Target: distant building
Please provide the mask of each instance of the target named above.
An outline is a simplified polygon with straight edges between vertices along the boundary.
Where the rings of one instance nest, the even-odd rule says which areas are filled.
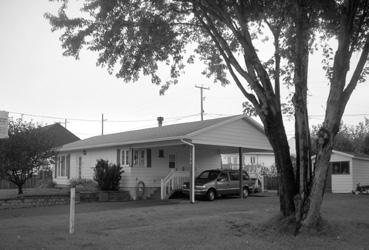
[[[326,192],[339,193],[349,193],[356,189],[357,184],[364,185],[369,185],[369,155],[353,153],[351,152],[345,152],[333,150],[331,155],[330,164],[326,185]],[[313,163],[315,160],[315,156],[313,156]]]
[[[63,127],[60,123],[56,123],[54,124],[45,126],[40,128],[40,131],[46,136],[52,140],[52,144],[54,148],[59,147],[65,144],[66,144],[80,140],[80,138],[79,138],[67,129]]]

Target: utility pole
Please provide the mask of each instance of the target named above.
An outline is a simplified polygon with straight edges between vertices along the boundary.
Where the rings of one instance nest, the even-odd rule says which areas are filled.
[[[67,124],[68,122],[66,118],[64,121],[64,125],[66,129],[67,128]]]
[[[106,121],[106,119],[104,119],[104,114],[102,114],[101,123],[102,127],[102,131],[101,134],[104,135],[104,121]]]
[[[206,89],[204,90],[209,90],[210,88],[203,87],[203,85],[199,86],[195,85],[195,87],[200,89],[201,106],[201,121],[203,121],[203,115],[204,113],[203,104],[204,99],[203,94],[203,90]]]

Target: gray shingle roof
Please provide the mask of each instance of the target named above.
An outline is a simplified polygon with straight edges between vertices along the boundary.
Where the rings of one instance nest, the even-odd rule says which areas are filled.
[[[60,150],[64,151],[80,149],[119,145],[130,144],[142,142],[157,141],[162,141],[183,138],[187,135],[192,133],[212,126],[237,117],[244,117],[242,116],[231,116],[222,118],[184,123],[144,129],[136,130],[104,135],[96,136],[89,138],[64,145]]]

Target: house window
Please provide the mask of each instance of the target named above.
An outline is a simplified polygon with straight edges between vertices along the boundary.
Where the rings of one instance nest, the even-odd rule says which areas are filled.
[[[60,169],[61,167],[60,176],[66,176],[66,167],[65,160],[65,156],[62,156],[61,158],[61,162]]]
[[[123,150],[125,149],[121,150],[121,164],[124,166],[129,166],[129,159],[130,151],[128,150]]]
[[[332,170],[332,174],[339,175],[348,175],[350,174],[349,161],[341,161],[339,162],[332,162],[330,163]]]
[[[250,157],[250,162],[251,164],[255,164],[256,162],[255,157],[253,156]]]
[[[160,158],[164,158],[164,150],[163,149],[159,149],[158,154],[159,159]]]
[[[175,155],[173,154],[169,154],[169,168],[175,168]]]
[[[56,165],[56,169],[57,177],[69,177],[70,167],[70,155],[63,155],[57,157]]]

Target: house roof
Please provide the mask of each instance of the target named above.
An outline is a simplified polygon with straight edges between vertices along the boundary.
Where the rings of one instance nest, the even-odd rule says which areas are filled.
[[[53,124],[45,126],[40,128],[40,132],[51,139],[53,147],[58,147],[68,143],[74,142],[80,140],[80,138],[79,138],[71,132],[58,123]]]
[[[142,143],[163,141],[183,139],[189,139],[193,136],[211,129],[228,123],[239,119],[243,119],[248,122],[264,134],[263,129],[260,125],[250,118],[244,115],[237,115],[228,117],[199,121],[163,126],[117,133],[97,136],[92,137],[82,140],[67,144],[60,148],[60,151],[66,151],[113,146],[133,144]]]

